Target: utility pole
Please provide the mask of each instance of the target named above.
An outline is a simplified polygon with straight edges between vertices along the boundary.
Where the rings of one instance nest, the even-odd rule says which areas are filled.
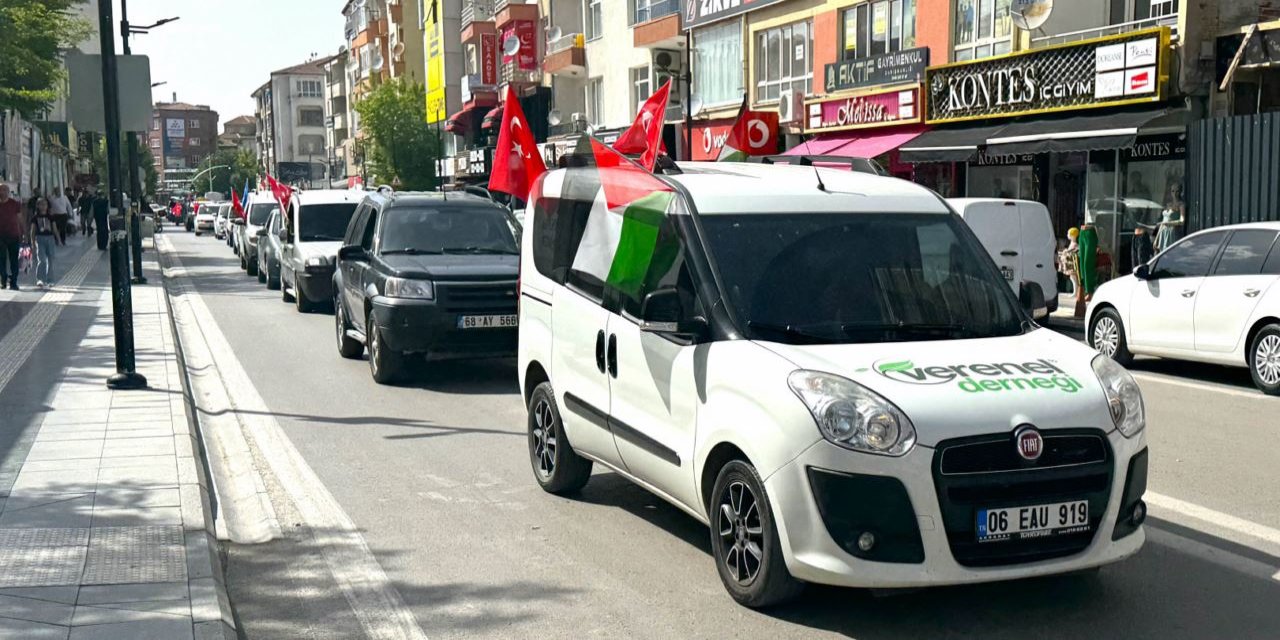
[[[107,147],[109,202],[120,209],[124,205],[121,190],[119,92],[112,1],[106,0],[99,3],[100,43],[102,54],[102,65],[105,131]],[[146,388],[147,379],[136,372],[130,284],[128,278],[126,256],[120,254],[124,248],[120,238],[116,238],[113,249],[111,276],[117,373],[107,380],[108,388],[124,390]]]
[[[141,230],[139,216],[142,210],[132,211],[133,203],[141,203],[142,199],[139,174],[139,153],[137,140],[138,132],[126,132],[129,170],[129,219],[133,268],[133,284],[146,284],[147,280],[143,274],[142,259]],[[132,55],[129,42],[130,32],[127,11],[127,0],[121,0],[121,33],[123,54],[127,56]]]

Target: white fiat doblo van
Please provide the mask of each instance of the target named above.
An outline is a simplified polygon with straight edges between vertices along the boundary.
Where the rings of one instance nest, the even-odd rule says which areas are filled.
[[[686,163],[662,176],[635,168],[586,166],[551,171],[536,182],[524,231],[519,320],[519,368],[528,413],[528,445],[534,478],[550,493],[570,493],[585,487],[595,462],[639,484],[708,525],[716,567],[729,594],[748,607],[768,606],[795,595],[803,582],[886,588],[986,582],[1090,569],[1131,556],[1142,547],[1147,457],[1143,398],[1131,375],[1110,359],[1032,322],[1014,292],[974,235],[947,204],[930,190],[898,179],[813,167]]]

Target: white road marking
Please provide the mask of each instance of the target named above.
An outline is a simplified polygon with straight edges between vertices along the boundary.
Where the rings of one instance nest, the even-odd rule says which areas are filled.
[[[1181,535],[1153,527],[1146,527],[1148,540],[1153,543],[1172,548],[1178,551],[1213,563],[1228,569],[1265,580],[1273,580],[1280,581],[1280,571],[1268,564],[1227,551]]]
[[[183,298],[189,300],[227,393],[247,437],[251,438],[275,479],[296,507],[300,517],[313,534],[331,574],[368,636],[375,639],[400,640],[426,640],[415,617],[374,556],[359,529],[289,439],[256,389],[198,292],[189,287]],[[166,277],[176,278],[185,271],[166,238],[162,247],[174,268],[166,271]]]
[[[1204,391],[1209,391],[1226,395],[1257,400],[1274,401],[1271,397],[1264,394],[1260,391],[1240,389],[1220,384],[1185,380],[1170,376],[1139,371],[1130,371],[1134,378],[1141,382],[1148,381]]]
[[[1168,511],[1259,541],[1272,545],[1280,550],[1280,530],[1175,498],[1149,491],[1143,497],[1149,506]]]

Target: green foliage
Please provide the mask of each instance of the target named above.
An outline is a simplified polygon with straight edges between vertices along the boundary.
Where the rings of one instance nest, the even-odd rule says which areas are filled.
[[[74,16],[75,6],[83,3],[83,0],[0,0],[0,110],[14,109],[26,116],[32,116],[48,108],[61,92],[66,74],[61,62],[60,50],[73,47],[91,35],[94,31],[91,23]]]
[[[374,184],[388,184],[408,190],[433,190],[436,186],[437,165],[441,152],[440,140],[435,126],[426,124],[425,90],[422,85],[401,78],[380,85],[354,105],[367,138],[361,143],[367,170]]]
[[[247,181],[251,186],[256,185],[259,173],[257,159],[251,150],[237,149],[219,150],[201,162],[197,171],[202,171],[211,167],[226,166],[206,172],[194,181],[193,191],[198,194],[203,194],[209,191],[216,191],[230,197],[230,191],[233,186],[238,194]]]
[[[142,172],[142,179],[144,192],[150,199],[154,199],[159,186],[159,175],[155,158],[149,148],[142,146],[139,150],[139,161]]]

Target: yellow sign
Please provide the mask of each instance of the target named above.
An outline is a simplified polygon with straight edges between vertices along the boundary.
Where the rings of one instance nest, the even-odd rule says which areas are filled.
[[[440,0],[432,0],[424,20],[424,36],[426,67],[426,121],[431,124],[445,120],[448,116],[447,111],[444,30],[444,25],[439,7]]]

